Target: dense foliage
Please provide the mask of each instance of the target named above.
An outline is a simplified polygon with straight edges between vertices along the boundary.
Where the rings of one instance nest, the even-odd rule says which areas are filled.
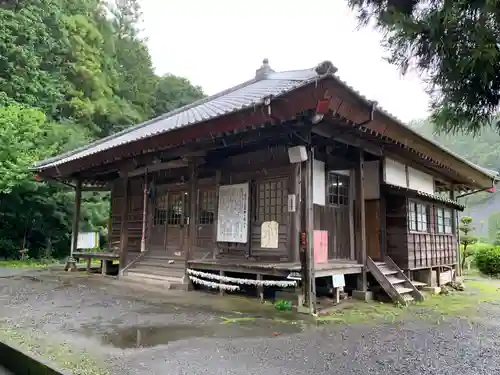
[[[480,272],[486,275],[492,276],[496,276],[500,275],[500,247],[496,246],[492,246],[484,248],[478,250],[475,255],[475,262]]]
[[[490,169],[494,171],[500,172],[500,150],[497,148],[500,143],[500,135],[493,128],[483,128],[473,139],[470,135],[460,132],[455,134],[437,133],[434,125],[429,119],[411,122],[410,126],[423,135],[435,141],[442,146],[449,150],[482,167]],[[486,199],[491,198],[491,193],[484,192],[470,195],[460,201],[468,206],[472,206]]]
[[[460,218],[459,228],[458,226],[460,234],[459,238],[462,252],[461,257],[461,266],[463,270],[466,263],[466,259],[474,255],[474,248],[470,245],[473,245],[478,242],[478,238],[473,234],[475,228],[472,223],[473,219],[468,216],[464,216]]]
[[[421,72],[429,80],[429,90],[432,94],[433,118],[440,130],[452,132],[459,130],[475,133],[487,124],[492,123],[500,131],[500,122],[493,121],[500,101],[500,1],[492,0],[456,0],[452,1],[404,0],[347,0],[351,7],[356,10],[362,24],[373,23],[384,33],[384,45],[389,53],[388,61],[400,67],[403,72],[413,69]]]
[[[70,225],[73,209],[73,192],[55,185],[35,182],[28,168],[40,159],[75,147],[96,138],[108,135],[203,97],[203,91],[183,78],[170,75],[159,77],[155,75],[151,59],[144,40],[139,37],[141,15],[138,0],[116,0],[112,2],[101,0],[19,0],[0,2],[0,257],[17,256],[20,249],[28,248],[31,256],[65,256],[69,250]],[[85,192],[82,210],[82,229],[100,230],[105,232],[108,213],[107,195]]]

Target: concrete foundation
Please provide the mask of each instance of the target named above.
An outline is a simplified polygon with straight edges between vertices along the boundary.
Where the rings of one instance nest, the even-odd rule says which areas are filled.
[[[439,294],[441,292],[441,288],[437,286],[426,286],[421,288],[422,291],[427,292],[433,294]]]
[[[373,300],[373,292],[369,291],[363,292],[365,291],[356,290],[352,292],[352,297],[355,299],[362,300],[367,302]]]
[[[421,270],[415,270],[411,273],[413,273],[413,280],[421,282],[427,284],[427,286],[434,287],[432,286],[437,286],[437,274],[435,270],[429,269],[425,269]]]

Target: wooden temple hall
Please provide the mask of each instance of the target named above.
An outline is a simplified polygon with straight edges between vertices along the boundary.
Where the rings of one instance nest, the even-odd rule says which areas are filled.
[[[382,290],[395,301],[404,304],[413,299],[422,299],[419,287],[437,283],[454,276],[459,260],[457,226],[457,211],[464,209],[456,200],[459,195],[493,188],[496,175],[461,158],[418,134],[362,96],[338,78],[336,68],[328,60],[311,69],[275,72],[266,59],[251,79],[239,85],[75,150],[40,162],[33,169],[47,181],[61,181],[76,188],[75,222],[73,228],[72,255],[77,258],[119,259],[119,276],[142,283],[146,281],[172,286],[211,288],[226,292],[253,290],[262,297],[271,290],[285,289],[293,293],[299,310],[315,312],[317,297],[326,290],[332,292],[343,289],[354,297],[368,299],[373,291]],[[111,191],[109,246],[98,253],[76,252],[81,193],[88,190]]]

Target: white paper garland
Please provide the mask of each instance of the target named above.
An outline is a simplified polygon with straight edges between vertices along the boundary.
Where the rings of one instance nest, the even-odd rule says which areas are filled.
[[[265,287],[274,286],[284,288],[289,287],[293,287],[297,286],[297,282],[294,280],[258,280],[238,278],[216,275],[218,274],[207,273],[191,269],[187,269],[187,273],[197,278],[205,278],[205,279],[221,281],[226,283],[230,283],[244,285],[264,286]]]
[[[218,289],[231,291],[235,291],[239,290],[239,286],[235,285],[231,285],[216,283],[209,281],[204,280],[193,276],[189,276],[190,279],[193,283],[205,286],[212,289]]]

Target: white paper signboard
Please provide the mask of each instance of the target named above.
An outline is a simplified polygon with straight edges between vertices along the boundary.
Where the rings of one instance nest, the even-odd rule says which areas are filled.
[[[262,223],[261,228],[261,248],[274,248],[274,249],[278,248],[279,238],[279,223],[275,221],[267,221]]]
[[[326,178],[325,163],[321,161],[314,159],[313,162],[313,203],[321,206],[325,206],[326,202]]]
[[[77,249],[94,249],[99,248],[99,233],[97,232],[81,232],[83,233],[78,233],[77,242]]]
[[[225,185],[219,187],[218,213],[217,220],[217,242],[224,242],[247,243],[248,239],[248,225],[249,189],[249,183]]]

